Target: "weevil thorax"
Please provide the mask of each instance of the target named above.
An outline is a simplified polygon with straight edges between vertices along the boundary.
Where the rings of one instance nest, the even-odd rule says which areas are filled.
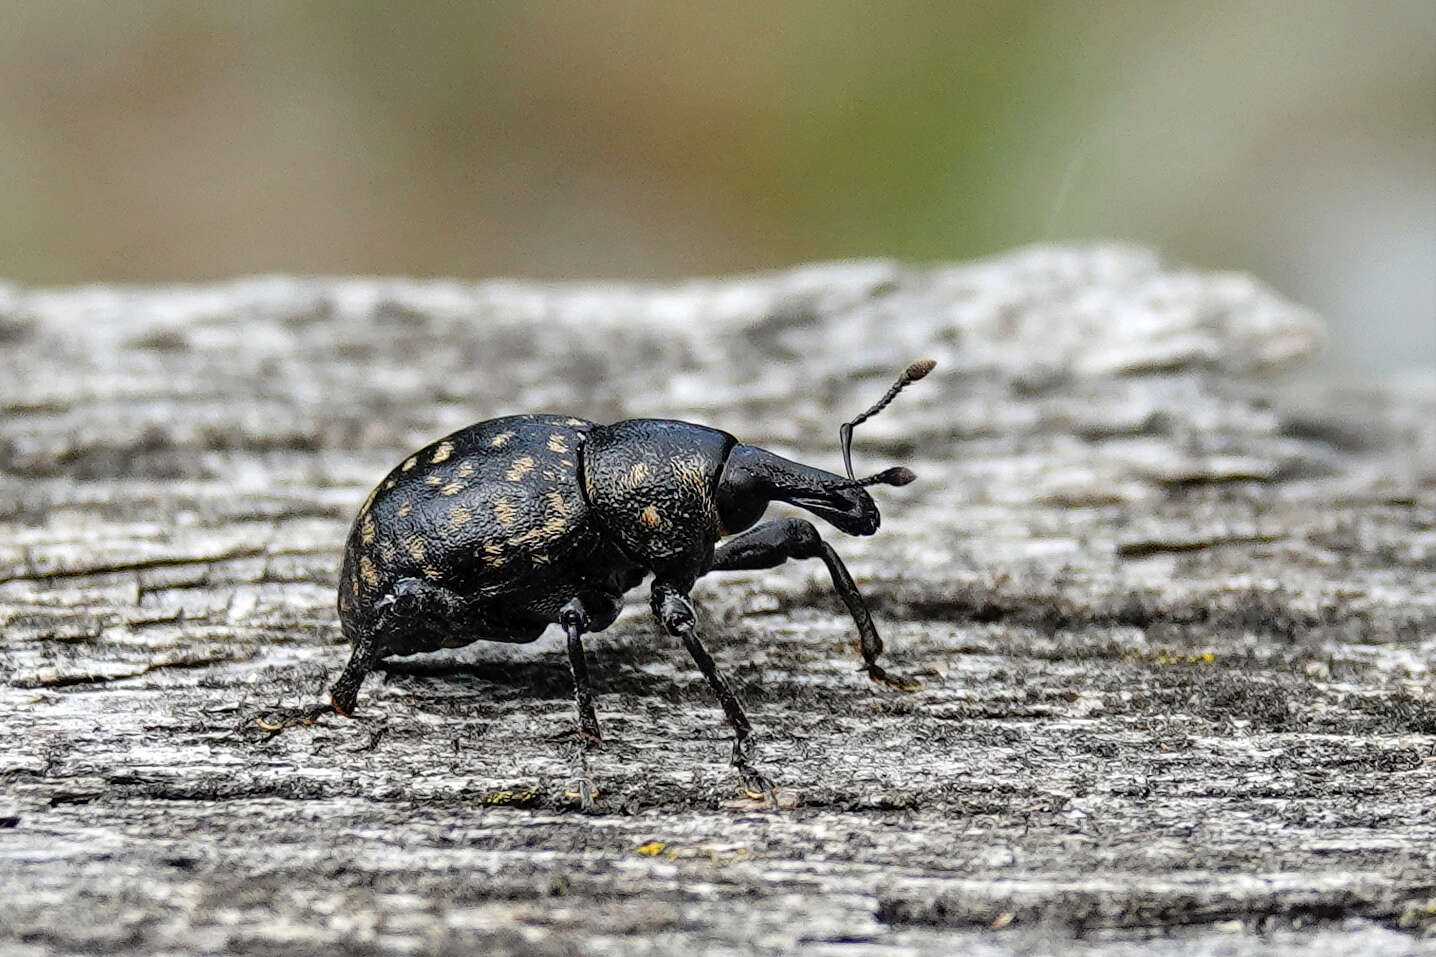
[[[632,419],[593,428],[582,448],[582,478],[584,490],[598,523],[631,559],[660,574],[667,569],[699,569],[705,564],[719,535],[720,517],[715,495],[717,483],[729,450],[736,445],[736,439],[726,432],[676,420],[656,419]]]

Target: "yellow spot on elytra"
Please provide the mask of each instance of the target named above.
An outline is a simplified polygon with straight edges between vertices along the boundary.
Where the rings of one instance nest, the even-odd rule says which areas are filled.
[[[352,593],[357,597],[360,592],[360,587],[358,578],[352,578],[350,583]]]
[[[647,526],[651,528],[657,528],[661,523],[662,519],[657,509],[654,506],[650,505],[643,509],[640,515],[640,520]]]
[[[518,513],[510,500],[504,497],[500,497],[494,500],[492,508],[498,521],[505,526],[512,525]]]
[[[562,434],[554,433],[549,436],[547,446],[549,450],[558,453],[565,453],[569,450],[566,443],[565,438]]]
[[[373,502],[378,490],[377,487],[375,489],[371,490],[361,506],[360,513],[363,514],[368,512]]]
[[[453,451],[453,444],[445,440],[437,446],[431,459],[431,463],[438,464],[448,459]]]
[[[571,417],[566,420],[566,424],[572,426],[582,426],[587,424],[585,421],[580,419]]]
[[[412,470],[417,463],[417,457],[411,457],[402,464],[401,469],[406,472]]]
[[[422,572],[427,579],[438,581],[442,576],[441,572],[436,568],[427,564],[422,567]]]
[[[440,489],[440,494],[447,496],[452,496],[458,493],[464,487],[462,482],[451,482]]]
[[[534,562],[545,564],[550,564],[550,558],[544,554],[534,554],[532,557]]]
[[[381,557],[386,564],[392,564],[397,556],[397,550],[392,542],[386,540],[379,542],[379,552]]]
[[[405,548],[408,554],[414,562],[422,564],[425,560],[426,556],[426,552],[423,540],[416,536],[408,538],[405,542]]]
[[[508,544],[515,548],[520,548],[531,543],[551,543],[562,537],[568,529],[568,525],[564,517],[554,514],[550,514],[543,523],[530,529],[526,532],[508,540]]]
[[[372,515],[366,513],[361,522],[361,538],[364,544],[368,545],[373,543],[375,536],[375,524]]]
[[[450,512],[450,522],[452,526],[457,527],[464,525],[470,522],[472,517],[470,510],[464,506],[456,506]]]
[[[630,484],[635,486],[645,481],[648,476],[648,469],[645,463],[639,462],[631,466],[629,470],[628,479]]]
[[[498,448],[502,448],[517,434],[512,431],[505,431],[495,436],[491,441],[491,447]]]
[[[534,468],[535,463],[532,457],[528,456],[522,456],[514,460],[504,477],[509,481],[514,482],[519,481]]]
[[[378,581],[378,573],[374,563],[368,555],[360,557],[360,572],[361,576],[365,582],[372,587],[377,585]]]
[[[401,502],[397,511],[398,517],[407,517],[411,511],[411,503],[407,498]]]
[[[566,504],[562,494],[557,491],[549,491],[544,495],[551,509],[560,516],[567,516]]]
[[[503,546],[495,544],[488,544],[483,547],[488,558],[486,560],[488,564],[496,566],[504,564],[507,560],[506,550]]]
[[[383,486],[385,490],[390,490],[394,488],[396,483],[394,479],[391,478],[386,480]]]
[[[564,459],[560,461],[562,465],[569,468],[573,467],[573,461],[568,459]]]
[[[425,482],[430,486],[436,487],[442,484],[443,480],[439,475],[433,474],[425,476]]]
[[[460,462],[457,469],[457,473],[460,478],[466,478],[474,474],[476,467],[475,462],[471,459],[466,459]]]

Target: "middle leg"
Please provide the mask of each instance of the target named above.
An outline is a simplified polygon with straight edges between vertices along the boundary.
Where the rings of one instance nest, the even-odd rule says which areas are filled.
[[[674,585],[656,581],[652,589],[651,604],[654,615],[671,635],[679,637],[716,695],[728,721],[735,731],[731,762],[740,776],[744,789],[750,797],[766,800],[770,806],[778,806],[778,799],[771,780],[752,765],[755,748],[752,727],[736,696],[718,669],[715,662],[701,642],[697,633],[696,610],[690,598]]]

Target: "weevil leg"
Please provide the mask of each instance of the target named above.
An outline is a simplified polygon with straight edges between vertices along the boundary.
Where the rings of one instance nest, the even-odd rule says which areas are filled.
[[[354,644],[354,649],[344,670],[331,688],[329,703],[297,708],[275,708],[254,717],[253,724],[261,730],[275,734],[287,728],[311,723],[324,714],[334,712],[346,717],[352,717],[360,685],[376,662],[375,645],[372,632],[365,632]]]
[[[356,709],[358,693],[363,682],[379,661],[381,646],[391,647],[394,636],[414,627],[438,627],[454,630],[463,630],[469,625],[465,618],[463,601],[451,591],[413,578],[402,578],[395,582],[391,590],[376,602],[373,608],[373,621],[353,642],[354,648],[346,667],[330,689],[330,699],[333,710],[346,717],[352,717]]]
[[[749,570],[775,567],[791,559],[821,558],[828,570],[835,589],[848,609],[859,633],[864,669],[873,681],[904,691],[914,691],[922,688],[919,682],[889,673],[876,661],[885,648],[865,603],[845,565],[837,554],[822,538],[812,522],[798,518],[786,518],[761,524],[724,542],[715,551],[711,571]]]
[[[352,717],[357,705],[357,696],[364,679],[373,669],[377,661],[375,634],[371,630],[362,633],[356,642],[349,660],[340,676],[330,688],[330,702],[334,711],[345,717]]]
[[[587,752],[601,745],[602,738],[595,710],[589,673],[581,637],[591,624],[583,602],[575,596],[559,610],[559,622],[565,631],[570,664],[574,681],[575,697],[579,720],[578,775],[576,793],[584,811],[592,810],[597,792],[591,780]]]
[[[753,799],[764,799],[771,807],[779,806],[773,782],[754,767],[753,760],[756,748],[751,724],[737,698],[698,636],[696,610],[689,597],[671,584],[656,582],[652,588],[651,604],[654,615],[670,634],[679,638],[696,663],[718,699],[728,721],[735,733],[731,762],[739,775],[744,789]]]
[[[583,604],[577,597],[564,605],[559,614],[560,623],[566,633],[568,654],[575,687],[575,697],[579,719],[579,734],[588,747],[600,746],[602,738],[594,707],[590,678],[581,636],[588,630],[589,619]]]

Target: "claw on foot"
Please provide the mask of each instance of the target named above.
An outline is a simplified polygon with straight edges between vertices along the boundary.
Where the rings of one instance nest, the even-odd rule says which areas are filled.
[[[276,733],[290,727],[312,724],[319,717],[332,711],[343,712],[328,704],[307,708],[285,709],[274,709],[254,718],[253,721],[256,726],[267,732]]]
[[[740,768],[739,773],[744,793],[751,799],[757,801],[762,801],[769,806],[777,807],[777,794],[776,789],[770,779],[751,768]]]
[[[862,670],[865,670],[872,681],[903,692],[915,692],[921,690],[923,686],[919,681],[890,673],[876,663],[870,663],[863,666]]]
[[[595,802],[600,793],[599,789],[593,785],[590,780],[585,777],[578,779],[576,789],[572,788],[565,791],[566,798],[578,798],[582,811],[591,811],[595,809]]]

